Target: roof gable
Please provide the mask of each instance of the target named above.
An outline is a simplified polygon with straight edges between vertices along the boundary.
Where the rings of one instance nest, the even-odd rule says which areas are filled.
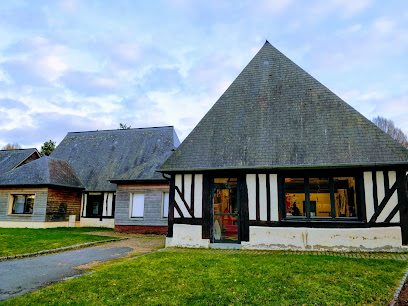
[[[10,185],[14,186],[37,185],[46,185],[61,186],[75,188],[83,188],[81,181],[76,176],[70,165],[64,161],[45,156],[1,175],[0,176],[0,186],[5,186]]]
[[[379,163],[391,163],[408,162],[408,151],[389,136],[267,42],[261,49],[162,167],[162,171],[172,171],[216,169],[263,168],[314,166],[337,166]]]
[[[138,172],[134,169],[139,169],[140,165],[148,163],[161,157],[166,155],[178,145],[179,141],[173,127],[159,127],[155,128],[148,128],[102,131],[69,133],[57,147],[51,156],[69,162],[85,186],[88,191],[112,191],[116,190],[116,186],[108,181],[113,178],[121,178],[121,175],[128,173],[127,180],[140,179],[140,180],[149,179],[152,175],[151,171],[142,171]],[[163,161],[156,166],[159,168]],[[161,176],[157,179],[163,179]]]
[[[4,150],[0,150],[0,174],[4,173],[13,169],[17,167],[21,164],[32,155],[36,155],[39,159],[40,156],[36,148],[31,148],[30,149],[26,149]]]

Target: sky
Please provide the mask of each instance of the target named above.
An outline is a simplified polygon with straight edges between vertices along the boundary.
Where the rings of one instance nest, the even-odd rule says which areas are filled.
[[[25,1],[0,1],[0,148],[8,143],[17,143],[24,148],[37,147],[51,139],[59,143],[68,132],[115,129],[122,123],[133,128],[174,125],[180,140],[184,139],[264,44],[265,39],[370,120],[379,115],[390,119],[408,135],[408,0],[241,0],[228,1],[216,0],[196,1],[192,0],[146,1],[83,1],[79,0]]]

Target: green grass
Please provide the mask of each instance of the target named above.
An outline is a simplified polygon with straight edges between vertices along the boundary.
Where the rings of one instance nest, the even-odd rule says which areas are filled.
[[[322,305],[354,305],[358,304],[385,305],[391,300],[395,289],[407,265],[405,261],[377,259],[359,259],[336,256],[293,255],[229,253],[225,252],[208,252],[198,251],[162,251],[131,259],[110,265],[91,274],[59,283],[28,295],[6,302],[5,305],[70,304],[108,305],[113,304],[123,305],[146,304],[193,304],[212,305],[223,304]]]
[[[86,232],[111,230],[112,229],[90,228],[64,228],[42,229],[12,228],[0,228],[0,257],[5,256],[21,254],[53,249],[83,243],[109,239],[105,236],[101,236],[89,234],[83,234]]]

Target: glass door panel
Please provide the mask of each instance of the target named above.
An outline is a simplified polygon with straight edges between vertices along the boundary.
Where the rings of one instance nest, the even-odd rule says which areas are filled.
[[[214,219],[213,228],[214,242],[233,242],[237,243],[240,241],[239,234],[239,211],[237,195],[237,178],[215,178],[213,184],[214,184],[213,195]]]

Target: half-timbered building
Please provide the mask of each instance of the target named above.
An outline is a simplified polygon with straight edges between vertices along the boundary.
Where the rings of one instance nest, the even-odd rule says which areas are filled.
[[[394,251],[402,250],[408,243],[408,209],[407,188],[408,150],[398,143],[267,42],[159,170],[170,178],[170,201],[167,246],[194,247],[221,247],[228,243],[232,247],[259,249]]]

